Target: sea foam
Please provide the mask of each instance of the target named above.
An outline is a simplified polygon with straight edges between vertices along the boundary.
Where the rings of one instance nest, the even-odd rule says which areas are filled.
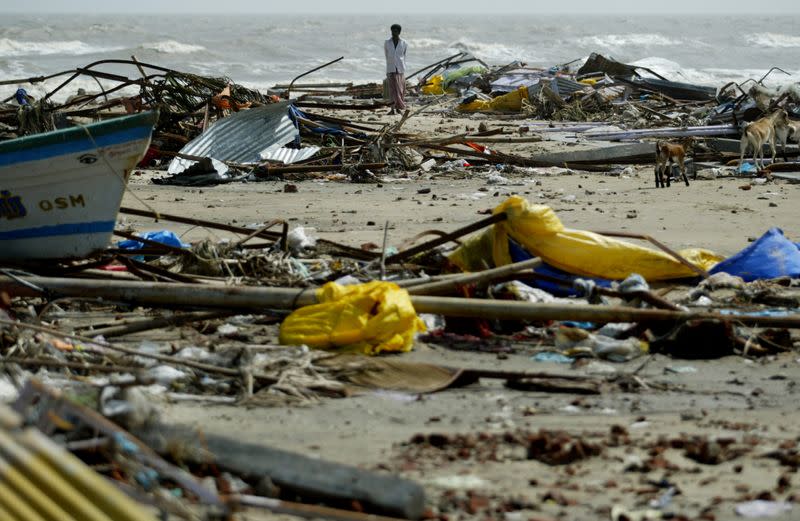
[[[670,38],[657,34],[633,33],[629,34],[618,34],[596,35],[580,38],[579,43],[584,46],[610,48],[619,48],[627,46],[668,46],[681,45],[683,41]]]
[[[166,40],[150,43],[146,43],[141,46],[143,49],[150,50],[163,54],[189,54],[206,50],[204,46],[184,43],[173,40]]]
[[[81,55],[104,52],[117,49],[105,47],[95,47],[79,40],[59,41],[22,41],[6,38],[0,38],[0,55],[5,57],[12,56],[51,55]]]

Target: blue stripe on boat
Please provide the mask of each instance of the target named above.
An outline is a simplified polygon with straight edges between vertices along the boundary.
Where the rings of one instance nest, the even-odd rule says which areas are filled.
[[[24,162],[46,159],[63,155],[96,150],[95,142],[98,148],[149,138],[152,128],[148,126],[139,126],[102,135],[93,136],[94,143],[87,136],[83,138],[45,146],[20,150],[0,155],[0,166],[6,166]]]
[[[0,232],[0,240],[11,240],[37,238],[78,234],[101,233],[114,231],[115,221],[95,221],[93,222],[53,225],[22,229],[4,232]]]

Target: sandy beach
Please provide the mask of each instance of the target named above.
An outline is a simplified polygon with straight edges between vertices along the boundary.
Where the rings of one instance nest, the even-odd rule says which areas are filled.
[[[189,9],[152,3],[108,9],[80,0],[69,15],[46,2],[0,9],[0,256],[0,398],[15,409],[0,409],[0,519],[39,519],[83,519],[162,520],[513,521],[798,519],[800,324],[800,94],[796,8],[775,4],[756,16],[736,4],[675,2],[679,12],[660,15],[637,3],[509,6],[410,2],[408,16],[389,20],[390,5],[364,2],[279,6],[232,0],[225,5],[199,0]],[[740,138],[755,151],[788,139],[768,164],[739,163]],[[654,167],[660,160],[689,168],[689,178],[658,189]],[[476,223],[484,241],[427,242]],[[752,245],[758,254],[713,274],[712,266]],[[465,243],[479,246],[464,263],[451,254]],[[520,199],[552,209],[565,230],[548,213],[530,211]],[[39,436],[50,448],[31,448],[30,436]],[[169,231],[151,241],[133,235]]]
[[[164,418],[249,442],[268,440],[269,445],[371,469],[394,472],[426,484],[431,516],[441,519],[608,519],[613,507],[640,511],[674,487],[675,494],[664,511],[676,513],[680,519],[735,519],[734,504],[753,498],[792,498],[794,470],[762,455],[782,445],[794,445],[798,426],[792,397],[799,358],[793,352],[754,361],[733,356],[717,360],[681,360],[659,355],[622,364],[593,363],[583,367],[532,361],[537,343],[509,343],[499,354],[456,351],[419,342],[403,359],[454,366],[588,375],[602,373],[635,374],[651,387],[630,393],[616,391],[589,397],[513,390],[489,379],[467,388],[420,396],[378,392],[348,399],[324,399],[311,407],[257,408],[162,403]],[[771,227],[780,227],[792,238],[796,228],[798,186],[782,181],[761,183],[715,168],[701,168],[689,187],[675,182],[669,189],[654,188],[652,167],[639,166],[608,173],[572,171],[561,168],[511,168],[500,173],[508,182],[488,184],[490,168],[480,167],[449,171],[383,172],[379,184],[356,184],[326,179],[240,183],[200,188],[157,186],[148,181],[164,173],[142,170],[133,175],[130,191],[156,210],[244,226],[256,226],[273,219],[284,219],[316,236],[355,246],[382,243],[384,222],[389,222],[388,245],[397,245],[425,230],[449,231],[473,222],[513,193],[554,208],[566,226],[577,229],[625,231],[652,235],[674,248],[704,247],[724,255],[734,254]],[[524,448],[502,440],[505,433],[537,433],[540,429],[563,430],[604,447],[601,454],[569,465],[553,466],[526,459]],[[748,448],[740,457],[717,464],[703,464],[688,458],[673,440],[693,436],[709,440],[720,438]],[[483,123],[490,128],[517,128],[520,120],[428,115],[412,118],[407,124],[409,132],[430,133],[438,129],[454,134]],[[457,439],[421,454],[411,438],[420,433],[467,434],[500,437],[491,455],[459,455]],[[171,229],[187,240],[225,237],[221,232],[127,216],[121,221],[139,230]],[[505,146],[504,151],[524,154],[570,148],[561,141]],[[174,329],[161,336],[146,335],[149,341],[181,343],[193,337]],[[613,429],[625,431],[628,441],[616,447],[608,444]],[[277,328],[264,328],[258,340],[269,343],[277,340]],[[123,205],[143,208],[129,192]],[[296,184],[297,193],[284,193],[286,183]],[[262,519],[252,512],[242,519]],[[364,114],[336,115],[356,119]],[[368,118],[390,121],[383,115]],[[125,339],[135,345],[136,335]]]
[[[676,182],[668,189],[655,189],[652,166],[636,165],[607,172],[586,172],[561,168],[534,168],[512,167],[499,173],[508,181],[492,185],[487,180],[494,167],[461,168],[448,171],[376,171],[385,180],[381,183],[355,184],[333,180],[337,175],[322,176],[317,180],[238,183],[198,188],[187,188],[152,185],[150,179],[167,176],[163,172],[138,170],[132,176],[129,190],[157,211],[245,226],[281,219],[315,230],[312,234],[356,247],[366,243],[382,244],[384,223],[389,222],[389,245],[397,246],[421,232],[432,229],[451,231],[480,219],[480,213],[492,209],[510,195],[520,195],[533,203],[550,205],[568,228],[592,230],[623,231],[649,234],[675,248],[703,247],[727,256],[738,251],[772,227],[782,228],[789,238],[796,238],[797,209],[793,203],[800,186],[779,180],[768,183],[734,176],[735,168],[698,167],[698,180],[688,187]],[[403,130],[424,135],[455,135],[483,124],[489,128],[515,132],[526,120],[493,119],[489,116],[423,114],[408,121]],[[555,136],[546,141],[528,144],[498,144],[496,150],[528,157],[544,152],[580,149],[580,142],[571,147]],[[331,111],[335,116],[355,122],[362,118],[371,123],[397,122],[398,117],[359,112]],[[190,240],[205,237],[206,231],[170,223],[170,229]],[[124,221],[139,230],[152,230],[164,228],[151,220],[123,216]],[[122,205],[142,209],[146,208],[128,192]],[[285,184],[296,184],[298,193],[284,193]]]

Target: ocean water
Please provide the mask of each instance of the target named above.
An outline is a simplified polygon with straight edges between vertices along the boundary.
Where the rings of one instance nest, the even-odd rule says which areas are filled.
[[[792,74],[772,73],[771,84],[800,80],[800,16],[582,16],[406,15],[391,17],[368,15],[330,16],[298,15],[193,15],[143,16],[95,14],[21,15],[0,15],[0,81],[52,74],[105,59],[128,59],[134,54],[140,61],[198,74],[229,77],[241,84],[264,90],[278,82],[287,82],[302,72],[343,55],[345,60],[307,77],[302,81],[381,81],[383,74],[382,42],[388,37],[388,26],[395,22],[403,24],[403,37],[409,41],[408,66],[413,71],[460,51],[469,51],[490,64],[503,64],[518,59],[532,66],[546,67],[585,58],[593,51],[622,61],[649,67],[673,80],[716,86],[761,76],[774,65]],[[84,77],[71,84],[60,96],[72,95],[78,87],[97,91],[95,80]],[[40,94],[61,82],[64,77],[36,85],[24,85],[33,95]],[[101,69],[135,78],[139,72],[129,67],[105,66]],[[18,85],[0,86],[0,96],[7,97]]]

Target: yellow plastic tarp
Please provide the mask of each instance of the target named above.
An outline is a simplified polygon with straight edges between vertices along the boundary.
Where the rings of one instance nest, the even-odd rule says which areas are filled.
[[[437,75],[430,78],[426,84],[421,88],[421,92],[426,95],[443,95],[445,92],[443,82],[444,84],[444,77],[440,75]]]
[[[667,253],[590,232],[565,228],[553,210],[548,206],[531,204],[520,196],[513,196],[494,209],[493,214],[506,213],[508,218],[466,242],[449,257],[451,261],[465,271],[476,271],[492,265],[501,266],[512,262],[508,246],[509,237],[526,249],[530,254],[539,257],[548,264],[562,270],[579,276],[621,280],[636,272],[649,281],[694,277],[696,273]],[[677,252],[691,263],[707,271],[724,258],[705,249],[688,249]]]
[[[280,343],[292,345],[307,345],[312,348],[325,349],[343,348],[349,351],[372,355],[385,351],[411,351],[415,333],[425,330],[424,322],[418,318],[407,291],[392,283],[374,281],[364,284],[345,286],[329,283],[322,287],[317,294],[319,303],[296,310],[285,319],[280,329]]]
[[[437,75],[428,79],[425,85],[421,89],[421,93],[428,95],[442,95],[446,93],[458,93],[457,89],[452,88],[452,83],[459,79],[472,74],[481,74],[488,70],[484,67],[479,65],[464,67],[446,72],[444,75]]]
[[[463,112],[496,111],[511,112],[519,112],[522,108],[522,99],[528,100],[528,91],[527,87],[521,87],[516,90],[489,100],[475,100],[469,103],[458,105],[457,110]]]

